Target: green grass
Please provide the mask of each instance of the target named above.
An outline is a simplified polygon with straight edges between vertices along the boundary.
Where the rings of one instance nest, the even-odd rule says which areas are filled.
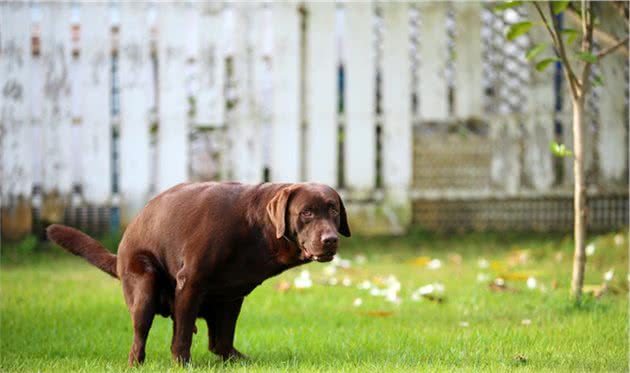
[[[199,333],[194,336],[191,367],[181,369],[170,360],[171,321],[158,316],[151,331],[147,348],[147,362],[136,371],[357,371],[389,372],[394,371],[543,371],[590,372],[627,371],[628,342],[627,333],[628,236],[623,234],[624,244],[616,245],[612,234],[591,238],[597,248],[587,264],[587,284],[601,284],[604,272],[614,267],[615,275],[610,285],[617,293],[611,292],[598,299],[587,297],[578,307],[568,297],[572,251],[570,239],[557,236],[478,234],[449,237],[415,232],[406,237],[355,238],[342,242],[341,257],[353,259],[359,253],[366,255],[368,262],[337,271],[337,279],[352,278],[351,287],[323,285],[325,264],[312,264],[289,271],[264,283],[246,299],[237,329],[236,347],[251,357],[250,361],[224,364],[206,350],[207,343],[205,323],[198,321]],[[0,280],[1,371],[80,371],[89,372],[126,370],[127,353],[132,339],[131,325],[118,282],[81,260],[54,249],[52,253],[39,249],[27,255],[7,246],[3,250]],[[356,287],[357,282],[393,274],[400,280],[402,305],[395,305]],[[517,291],[492,292],[487,282],[478,282],[477,277],[481,271],[493,276],[499,273],[518,273],[537,278],[538,288],[531,290],[521,281],[507,281],[507,285]],[[445,289],[441,303],[424,299],[416,303],[409,298],[416,287],[435,282],[444,283]],[[315,282],[312,288],[280,292],[274,287],[280,283],[293,281],[303,269],[309,270]],[[442,259],[442,267],[434,270],[412,263],[420,256]],[[511,264],[515,250],[528,250],[529,259],[523,263]],[[485,257],[495,269],[480,269],[477,262]],[[356,308],[352,302],[360,296],[364,303]],[[463,260],[458,265],[452,254],[459,254]],[[372,311],[383,311],[385,315],[375,316]],[[523,319],[531,320],[531,324],[523,325]]]

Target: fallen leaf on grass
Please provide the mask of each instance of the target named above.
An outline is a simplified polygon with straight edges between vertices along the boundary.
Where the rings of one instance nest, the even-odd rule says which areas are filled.
[[[414,259],[413,258],[412,264],[420,266],[426,266],[431,260],[431,258],[427,256],[421,256]]]
[[[456,265],[460,265],[462,262],[462,256],[456,253],[449,253],[447,257],[447,258],[450,264],[451,263]]]
[[[507,271],[506,265],[502,262],[497,260],[494,260],[490,262],[490,268],[497,272],[503,272]]]
[[[502,273],[501,272],[500,277],[506,280],[525,281],[526,281],[531,277],[532,277],[530,273],[520,272],[508,272],[506,273]]]
[[[584,294],[592,294],[595,298],[599,298],[603,296],[608,290],[608,288],[607,283],[604,283],[600,285],[584,285],[583,290]]]
[[[274,286],[275,290],[281,293],[283,293],[289,291],[291,288],[291,284],[287,281],[281,281]]]
[[[524,354],[520,354],[520,353],[516,355],[515,354],[514,358],[517,362],[522,364],[527,363],[528,359]]]
[[[385,311],[377,310],[375,311],[368,311],[364,313],[368,316],[375,317],[388,317],[393,315],[395,313],[392,311]]]
[[[513,251],[507,256],[506,260],[509,266],[513,266],[526,264],[529,260],[530,256],[529,250],[526,250],[518,249]]]

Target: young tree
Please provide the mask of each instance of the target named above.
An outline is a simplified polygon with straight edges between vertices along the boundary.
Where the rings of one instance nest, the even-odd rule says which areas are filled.
[[[591,72],[592,65],[597,63],[606,56],[620,49],[627,53],[628,36],[618,39],[596,28],[598,11],[604,6],[615,6],[620,12],[622,17],[627,18],[623,4],[613,3],[596,3],[592,1],[583,0],[578,2],[564,1],[542,2],[531,2],[541,22],[528,21],[515,23],[507,30],[507,38],[511,40],[525,34],[534,26],[546,27],[555,56],[542,59],[535,64],[537,70],[542,71],[555,61],[560,61],[568,86],[572,104],[574,173],[574,239],[575,243],[571,292],[577,302],[581,299],[586,258],[585,249],[587,213],[586,204],[586,186],[584,168],[584,133],[585,101],[593,84],[602,84],[601,80],[592,81]],[[580,23],[579,29],[561,27],[558,16],[562,12],[573,15]],[[595,53],[593,39],[596,31],[607,36],[599,39],[608,43],[607,47]],[[543,43],[535,46],[527,52],[527,59],[534,59],[550,45]],[[563,156],[572,155],[564,145],[552,144],[552,150],[556,155]],[[522,1],[509,1],[496,6],[496,10],[501,11],[524,4]],[[579,46],[575,47],[576,40]]]

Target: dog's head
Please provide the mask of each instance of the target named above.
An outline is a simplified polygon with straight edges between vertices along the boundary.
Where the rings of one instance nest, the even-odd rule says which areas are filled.
[[[351,235],[347,220],[345,207],[339,195],[334,189],[322,184],[292,184],[278,191],[267,206],[267,212],[276,230],[276,236],[279,240],[284,236],[296,243],[302,251],[305,258],[322,262],[331,261],[336,253],[338,246],[338,233],[348,238]]]

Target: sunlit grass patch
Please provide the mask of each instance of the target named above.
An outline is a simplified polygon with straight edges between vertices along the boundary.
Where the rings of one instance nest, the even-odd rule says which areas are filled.
[[[416,232],[406,237],[356,238],[343,241],[340,256],[348,262],[304,265],[265,282],[246,299],[237,329],[236,346],[251,357],[251,361],[224,364],[207,351],[207,331],[203,322],[198,322],[192,350],[194,371],[425,371],[627,371],[627,282],[627,235],[612,234],[595,237],[590,241],[595,248],[587,263],[586,283],[592,286],[608,285],[601,297],[588,296],[578,307],[569,300],[569,289],[572,253],[571,240],[557,236],[490,235],[438,236]],[[133,335],[119,282],[71,255],[36,253],[3,261],[0,279],[1,371],[125,371],[126,359]],[[170,320],[157,317],[151,331],[147,348],[147,363],[137,371],[189,371],[172,364],[169,346],[172,328]],[[612,269],[612,279],[604,279]]]

